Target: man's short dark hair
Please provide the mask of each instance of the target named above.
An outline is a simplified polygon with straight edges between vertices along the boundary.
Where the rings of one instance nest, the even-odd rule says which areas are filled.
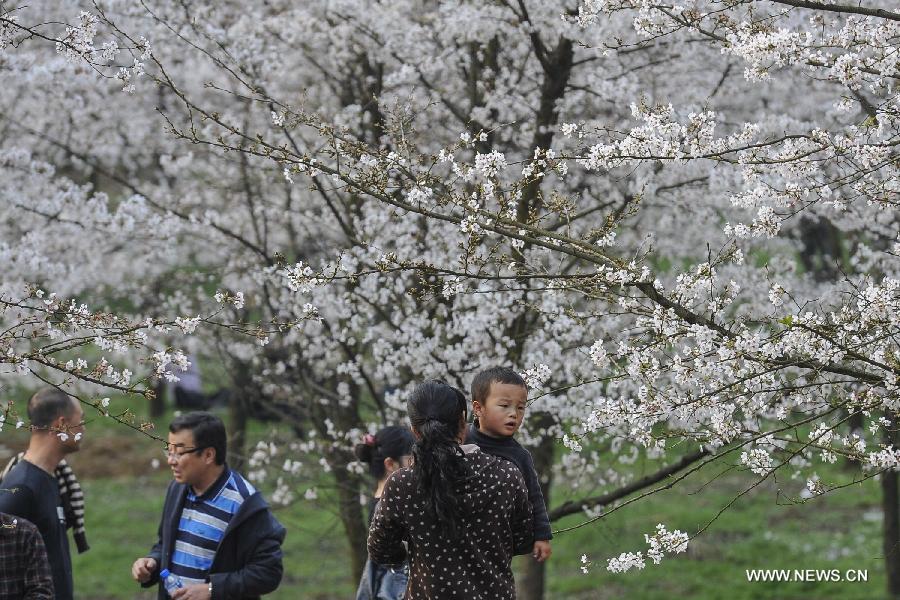
[[[196,411],[177,416],[171,423],[168,430],[173,434],[187,429],[192,432],[196,449],[209,447],[215,449],[216,455],[215,463],[221,465],[225,463],[227,448],[227,436],[224,424],[220,418],[208,412]]]
[[[527,389],[527,385],[524,379],[517,372],[510,368],[497,366],[483,370],[476,375],[472,382],[471,389],[473,401],[477,401],[483,405],[489,395],[491,383],[497,383],[508,384],[521,386]]]
[[[27,412],[32,428],[44,429],[49,428],[57,418],[70,416],[74,411],[73,397],[56,388],[49,387],[41,389],[30,398],[27,405]]]

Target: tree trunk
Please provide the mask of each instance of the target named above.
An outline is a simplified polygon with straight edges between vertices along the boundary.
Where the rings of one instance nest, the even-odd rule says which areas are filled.
[[[862,411],[854,411],[849,417],[848,422],[848,426],[850,430],[850,433],[855,433],[864,432],[865,425],[864,420],[864,416]]]
[[[247,396],[247,389],[242,385],[229,394],[228,402],[229,410],[229,430],[228,434],[229,452],[229,466],[238,471],[243,472],[246,461],[247,454],[246,441],[246,434],[248,418],[248,410],[249,402]]]
[[[154,393],[149,402],[150,402],[149,410],[151,418],[158,418],[162,417],[165,411],[165,399],[166,383],[163,377],[159,377],[154,389]]]
[[[900,507],[898,493],[898,473],[890,468],[881,474],[882,501],[884,518],[883,535],[883,546],[889,598],[900,599]],[[885,431],[885,443],[896,446],[897,436],[896,431]],[[887,415],[892,421],[891,428],[896,427],[897,419],[900,415],[894,414]]]
[[[546,575],[546,563],[539,563],[530,556],[525,556],[523,562],[523,571],[518,585],[519,589],[517,596],[520,600],[543,600],[545,591]],[[540,481],[545,503],[549,508],[550,498],[549,494],[552,487],[552,469],[554,458],[555,439],[544,437],[536,447],[532,449],[534,465]],[[552,418],[545,414],[539,413],[529,419],[529,424],[536,429],[549,426],[552,422]]]
[[[360,500],[360,482],[357,476],[350,473],[347,469],[336,466],[332,471],[337,485],[339,514],[350,548],[350,559],[353,581],[358,582],[364,568],[367,557],[367,549],[366,545],[368,532],[363,515]],[[333,465],[345,465],[351,460],[349,456],[333,456],[328,458]]]
[[[252,384],[252,377],[250,373],[250,365],[238,360],[233,360],[231,366],[232,373],[231,380],[231,388],[227,394],[228,416],[228,440],[229,446],[228,459],[231,468],[240,471],[244,470],[247,460],[247,437],[246,433],[252,398],[256,392]]]
[[[800,221],[798,229],[798,234],[803,247],[800,254],[801,262],[817,281],[834,281],[840,279],[843,260],[842,236],[839,230],[828,220],[803,216]]]

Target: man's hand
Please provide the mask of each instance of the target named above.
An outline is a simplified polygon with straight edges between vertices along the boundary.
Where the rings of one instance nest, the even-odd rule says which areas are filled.
[[[201,584],[194,584],[176,590],[172,595],[173,600],[211,600],[211,596],[209,590],[209,585],[205,583]]]
[[[539,540],[534,543],[532,555],[537,562],[543,562],[551,556],[552,552],[550,542],[546,540]]]
[[[138,558],[133,564],[132,569],[132,575],[135,580],[141,583],[147,583],[157,568],[157,562],[155,559],[147,557]]]

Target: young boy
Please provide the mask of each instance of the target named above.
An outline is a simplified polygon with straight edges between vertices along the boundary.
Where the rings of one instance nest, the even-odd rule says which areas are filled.
[[[527,386],[523,378],[511,369],[503,367],[493,367],[478,373],[472,383],[472,397],[475,420],[467,432],[466,443],[477,444],[483,451],[513,462],[523,474],[529,493],[529,499],[532,506],[535,544],[531,555],[541,563],[549,558],[552,551],[549,541],[552,537],[548,515],[531,454],[513,438],[523,420],[527,403]]]

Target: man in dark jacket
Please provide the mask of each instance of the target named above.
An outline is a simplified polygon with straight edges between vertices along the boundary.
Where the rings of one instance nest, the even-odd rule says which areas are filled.
[[[207,412],[194,412],[177,417],[170,426],[166,454],[174,479],[167,491],[157,542],[147,556],[136,560],[132,568],[132,576],[146,588],[159,583],[159,600],[165,600],[168,596],[158,574],[165,568],[185,586],[171,595],[176,600],[252,600],[277,589],[283,573],[281,544],[286,530],[273,516],[261,494],[237,472],[230,469],[224,461],[227,445],[224,425],[219,418]]]
[[[31,428],[29,446],[23,457],[4,478],[0,490],[0,511],[29,521],[37,526],[45,546],[53,581],[54,596],[55,600],[71,600],[74,596],[73,579],[64,503],[55,471],[64,457],[79,450],[84,430],[84,412],[78,400],[55,388],[44,388],[32,396],[27,407]]]

